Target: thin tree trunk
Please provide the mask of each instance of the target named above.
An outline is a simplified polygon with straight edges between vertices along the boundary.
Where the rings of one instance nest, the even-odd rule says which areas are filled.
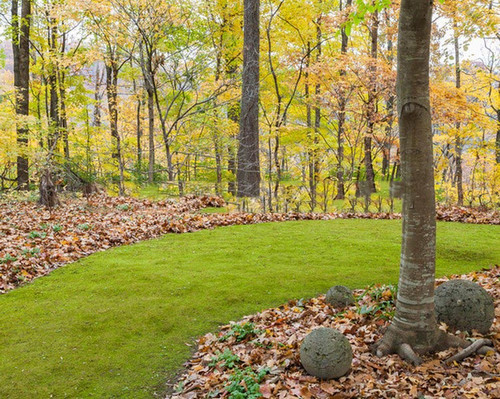
[[[60,133],[59,106],[59,93],[57,87],[57,62],[56,58],[57,54],[57,27],[54,18],[50,18],[51,25],[48,29],[48,36],[51,60],[49,70],[49,116],[50,124],[48,142],[49,158],[56,148]]]
[[[343,165],[344,157],[344,136],[345,114],[347,103],[343,89],[339,96],[338,126],[337,133],[337,158],[338,162],[337,169],[337,191],[335,199],[342,200],[345,198],[344,175]],[[349,37],[346,32],[346,27],[341,27],[341,53],[343,57],[347,54],[348,42]],[[345,69],[341,69],[339,73],[342,78],[346,76],[346,72]],[[352,0],[346,0],[346,8],[350,7],[352,3]],[[340,11],[343,10],[342,0],[340,0]]]
[[[214,136],[214,147],[216,166],[216,183],[215,187],[216,195],[221,196],[222,194],[222,157],[220,145],[219,140],[219,136],[218,138],[217,133],[215,133]]]
[[[306,63],[304,75],[304,96],[306,104],[306,122],[308,142],[311,147],[313,146],[312,139],[313,132],[312,131],[312,110],[310,94],[310,86],[309,81],[310,71],[309,73],[311,55],[310,42],[307,42],[307,50]],[[309,187],[310,206],[312,212],[316,206],[316,191],[314,183],[314,156],[313,151],[310,147],[307,153],[307,159]]]
[[[67,162],[69,162],[70,158],[69,139],[69,135],[67,118],[66,105],[66,89],[65,85],[66,75],[66,67],[63,66],[60,70],[58,67],[59,92],[60,112],[59,124],[60,122],[60,129],[62,133],[63,143],[64,157]],[[66,33],[63,33],[62,37],[62,41],[61,54],[64,54],[66,49]]]
[[[318,148],[321,123],[321,108],[320,104],[321,86],[318,80],[315,86],[314,113],[314,131],[313,146],[314,144],[313,153],[313,168],[314,196],[313,212],[317,202],[317,188],[320,170]],[[316,47],[317,51],[316,56],[316,63],[319,64],[322,52],[322,44],[321,46],[322,39],[321,20],[322,18],[320,14],[317,20],[316,28]]]
[[[154,128],[154,95],[152,91],[147,84],[147,94],[148,116],[148,134],[149,151],[148,166],[148,183],[152,184],[154,180],[155,149]]]
[[[376,111],[377,94],[376,81],[376,62],[378,54],[378,28],[379,26],[378,11],[375,11],[372,17],[370,33],[371,39],[371,60],[372,64],[369,69],[370,80],[368,96],[367,111],[367,133],[364,138],[364,164],[367,186],[364,188],[368,190],[365,195],[376,192],[375,183],[375,178],[373,166],[372,151],[372,141],[374,134]]]
[[[457,204],[461,207],[463,204],[464,197],[463,188],[463,181],[462,158],[462,141],[460,135],[460,129],[461,125],[458,120],[455,125],[456,130],[455,149],[455,163],[456,171],[455,175],[457,190]],[[455,59],[456,88],[459,89],[461,88],[461,71],[460,62],[459,39],[459,35],[458,30],[457,23],[455,20],[454,25],[454,37]]]
[[[23,0],[21,7],[21,16],[19,20],[18,10],[19,5],[17,0],[12,0],[12,43],[14,59],[14,84],[16,93],[15,102],[16,117],[21,118],[29,116],[29,92],[30,70],[29,47],[31,20],[31,0]],[[29,189],[29,167],[28,158],[26,152],[28,148],[29,132],[25,120],[16,120],[16,138],[19,153],[17,157],[17,187],[20,191]]]
[[[124,195],[124,168],[121,144],[121,140],[118,128],[118,102],[117,104],[118,96],[117,90],[118,76],[118,69],[113,55],[111,55],[109,63],[106,67],[106,83],[108,102],[109,119],[111,136],[115,139],[116,149],[114,156],[118,160],[119,174],[119,182],[118,186],[119,190],[119,195]]]
[[[382,174],[386,180],[389,180],[390,159],[392,146],[391,139],[394,117],[394,96],[391,94],[387,100],[386,105],[388,117],[387,124],[385,131],[385,139],[383,145],[383,152]],[[388,59],[391,65],[393,60],[393,42],[389,37],[387,45],[387,49],[389,54]]]
[[[497,118],[497,123],[496,142],[496,163],[499,164],[500,164],[500,108],[496,110]],[[500,85],[499,87],[499,96],[500,94]]]
[[[140,51],[141,71],[142,69],[144,83],[147,95],[148,121],[148,140],[149,146],[148,169],[148,183],[152,184],[154,180],[155,152],[154,122],[155,94],[154,89],[152,61],[151,51],[146,51],[146,56],[144,53],[142,41],[139,47]]]
[[[134,92],[137,96],[136,115],[136,131],[137,163],[137,168],[139,172],[140,176],[142,176],[142,138],[143,134],[142,121],[142,113],[143,97],[143,93],[137,87],[135,79],[133,81]]]
[[[237,193],[238,197],[259,197],[260,187],[259,139],[259,111],[258,107],[259,95],[259,17],[260,0],[244,0],[244,39],[243,62],[243,77],[238,154],[238,161],[237,180],[238,184]]]
[[[228,193],[232,195],[236,195],[236,183],[234,179],[236,179],[237,172],[236,157],[235,150],[232,144],[228,144],[228,171],[232,174],[228,183]],[[240,109],[240,103],[236,103],[229,107],[228,115],[229,119],[236,123],[240,122],[239,121]],[[231,138],[234,139],[234,137]]]

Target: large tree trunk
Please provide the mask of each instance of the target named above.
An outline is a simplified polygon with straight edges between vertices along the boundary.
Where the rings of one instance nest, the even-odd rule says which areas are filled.
[[[237,191],[237,197],[259,197],[260,189],[259,137],[259,111],[258,107],[259,95],[259,14],[260,0],[244,0],[244,39],[243,62],[243,77],[240,122],[237,180],[238,184]]]
[[[31,0],[22,0],[20,20],[18,13],[18,0],[12,0],[12,41],[14,64],[14,84],[16,92],[15,103],[16,115],[21,118],[29,115],[29,68],[30,64],[29,53],[29,44],[31,20]],[[28,136],[29,132],[25,120],[17,120],[16,124],[17,138],[17,142],[19,154],[17,157],[17,186],[19,190],[27,190],[29,187],[28,159],[26,153],[28,145]]]
[[[395,317],[382,340],[376,344],[375,349],[378,356],[396,352],[415,363],[419,362],[414,352],[423,353],[437,349],[442,335],[437,325],[434,308],[435,254],[435,238],[436,234],[434,181],[431,115],[429,97],[429,52],[431,25],[432,3],[427,0],[402,0],[399,27],[397,93],[401,156],[402,179],[404,187],[403,202],[403,223],[400,273]]]

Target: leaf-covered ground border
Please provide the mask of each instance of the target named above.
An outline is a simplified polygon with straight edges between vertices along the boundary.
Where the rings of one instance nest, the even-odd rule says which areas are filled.
[[[175,393],[167,397],[174,399],[215,398],[376,398],[489,398],[500,397],[500,356],[499,352],[468,358],[459,364],[445,365],[444,360],[458,350],[452,349],[425,357],[422,366],[413,367],[394,355],[379,359],[370,353],[370,345],[380,338],[394,309],[395,286],[373,286],[363,290],[355,290],[356,304],[344,310],[337,310],[325,303],[323,296],[305,301],[293,300],[286,304],[244,318],[238,322],[223,326],[218,333],[207,334],[198,340],[198,350],[186,365],[185,372],[175,385]],[[321,326],[334,328],[342,332],[349,340],[353,349],[353,364],[349,374],[337,380],[323,381],[307,375],[300,365],[299,352],[300,343],[309,332]],[[494,297],[496,318],[488,336],[499,349],[500,339],[500,266],[492,269],[449,278],[461,278],[477,282]],[[478,334],[471,334],[470,339],[479,338]],[[448,278],[437,280],[438,286]],[[467,334],[459,333],[463,338]]]
[[[127,197],[112,197],[101,194],[84,199],[80,198],[65,199],[60,206],[53,209],[47,209],[31,202],[21,202],[7,201],[0,203],[0,295],[36,278],[47,274],[57,268],[91,254],[116,246],[129,244],[158,237],[168,233],[184,233],[224,226],[299,220],[367,219],[399,219],[401,214],[393,213],[367,213],[363,214],[350,212],[330,213],[244,213],[240,212],[226,213],[199,213],[201,209],[208,207],[221,207],[225,205],[223,198],[208,196],[187,196],[177,200],[153,201]],[[448,208],[439,206],[437,213],[437,220],[481,224],[500,224],[500,212],[459,207]]]

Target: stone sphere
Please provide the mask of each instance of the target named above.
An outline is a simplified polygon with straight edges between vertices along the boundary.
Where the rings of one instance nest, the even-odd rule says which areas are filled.
[[[330,288],[326,294],[325,301],[329,304],[334,307],[342,308],[354,304],[354,297],[352,291],[347,287],[341,285],[337,285]]]
[[[492,325],[495,315],[493,298],[489,295],[487,291],[477,284],[467,280],[451,280],[444,283],[437,288],[435,292],[435,309],[438,322],[443,322],[453,329],[457,330],[470,332],[474,329],[483,334],[487,333]]]
[[[351,368],[352,356],[352,348],[347,338],[340,332],[331,328],[318,328],[307,335],[304,339],[300,347],[300,359],[304,368],[309,374],[318,378],[325,379],[339,378],[346,374]]]

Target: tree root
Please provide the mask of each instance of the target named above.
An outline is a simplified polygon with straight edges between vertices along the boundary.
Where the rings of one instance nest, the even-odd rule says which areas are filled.
[[[400,345],[399,345],[397,349],[397,353],[402,359],[407,361],[411,363],[416,366],[420,365],[422,362],[421,358],[417,355],[409,344],[404,343]]]
[[[495,349],[489,347],[492,345],[492,341],[488,339],[478,339],[476,342],[470,343],[467,347],[457,354],[449,358],[445,362],[447,365],[455,361],[460,361],[471,355],[475,353],[479,353],[480,350],[483,354]],[[486,347],[486,351],[481,349]]]
[[[390,326],[384,337],[372,346],[372,351],[377,357],[381,357],[396,353],[404,360],[416,366],[422,364],[422,360],[417,353],[422,354],[428,352],[438,352],[453,347],[463,348],[459,353],[445,360],[446,365],[456,361],[460,361],[473,354],[484,354],[495,350],[492,346],[492,341],[488,339],[480,339],[474,342],[468,341],[441,331],[436,331],[435,344],[423,348],[419,346],[418,351],[411,344],[412,340],[411,334],[406,337],[408,339],[405,343],[404,335],[396,334],[399,332]]]

